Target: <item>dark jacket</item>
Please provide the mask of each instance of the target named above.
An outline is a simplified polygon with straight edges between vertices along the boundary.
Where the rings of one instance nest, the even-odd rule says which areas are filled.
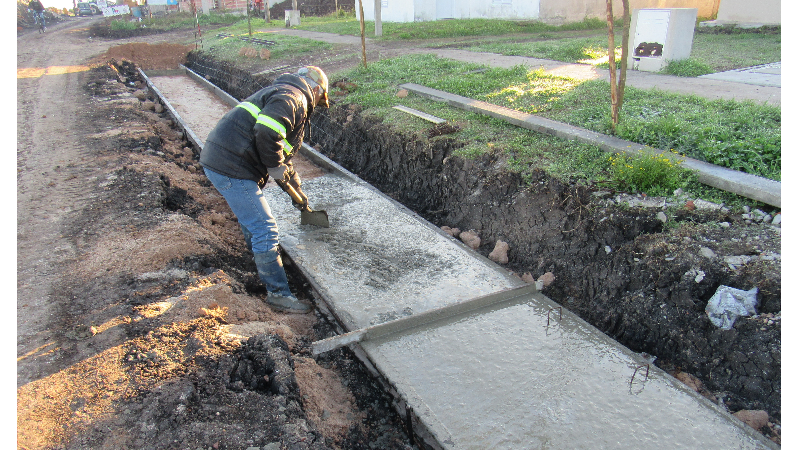
[[[208,136],[200,155],[200,164],[213,171],[232,178],[264,182],[267,178],[267,169],[288,162],[302,144],[309,117],[313,110],[313,91],[303,79],[293,74],[283,74],[276,79],[273,84],[260,90],[246,99],[243,103],[248,102],[260,110],[259,114],[275,120],[285,128],[287,140],[293,148],[288,153],[284,152],[283,138],[278,132],[266,125],[258,123],[253,111],[237,106],[225,114]]]

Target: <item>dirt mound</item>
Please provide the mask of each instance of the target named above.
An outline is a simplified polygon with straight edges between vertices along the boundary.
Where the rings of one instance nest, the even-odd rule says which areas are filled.
[[[94,59],[95,62],[105,63],[111,61],[124,62],[122,61],[133,63],[143,70],[163,70],[178,69],[180,65],[185,64],[188,53],[194,50],[194,46],[168,43],[158,43],[154,44],[144,43],[127,43],[109,48],[106,52]]]

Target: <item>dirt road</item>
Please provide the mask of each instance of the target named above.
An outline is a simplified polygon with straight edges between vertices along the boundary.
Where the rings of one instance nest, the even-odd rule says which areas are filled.
[[[127,42],[89,39],[86,28],[93,19],[74,19],[48,27],[47,34],[28,33],[18,39],[17,80],[17,449],[138,448],[142,449],[363,448],[376,441],[383,448],[412,448],[384,393],[350,353],[337,353],[324,360],[310,358],[309,343],[332,332],[318,314],[286,315],[271,311],[262,300],[264,293],[235,221],[224,202],[202,176],[193,150],[136,79],[135,67],[128,63],[89,65],[93,58]],[[131,39],[157,59],[192,35],[190,31]],[[290,268],[291,284],[301,299],[312,294]]]

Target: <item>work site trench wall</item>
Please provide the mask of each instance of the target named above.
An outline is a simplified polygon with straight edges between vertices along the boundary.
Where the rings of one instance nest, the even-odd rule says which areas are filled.
[[[734,413],[741,410],[764,410],[779,423],[781,413],[780,384],[780,327],[781,293],[780,262],[760,259],[735,267],[724,261],[723,254],[753,253],[752,241],[776,241],[780,252],[780,231],[770,226],[746,225],[738,213],[717,209],[682,209],[669,214],[676,225],[668,227],[657,215],[662,208],[630,207],[613,202],[614,193],[603,195],[588,187],[566,184],[535,168],[524,176],[506,169],[503,153],[494,152],[473,159],[452,155],[465,144],[442,133],[432,125],[429,135],[405,135],[374,117],[362,115],[359,106],[333,102],[332,108],[314,113],[308,144],[439,227],[475,232],[480,238],[479,252],[488,257],[500,240],[508,244],[506,269],[534,280],[548,273],[543,293],[632,350],[656,356],[655,364]],[[741,289],[759,288],[758,316],[739,318],[731,330],[722,330],[711,323],[704,309],[720,284]],[[204,59],[193,64],[191,54],[188,67],[213,82],[221,81],[235,98],[242,99],[251,93],[247,81],[215,80],[215,61]],[[711,258],[701,247],[713,248],[719,255]],[[714,226],[727,221],[728,227]]]

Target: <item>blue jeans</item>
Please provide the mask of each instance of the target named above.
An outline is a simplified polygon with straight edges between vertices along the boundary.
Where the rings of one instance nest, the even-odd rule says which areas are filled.
[[[255,181],[231,178],[208,169],[204,168],[207,177],[224,198],[241,225],[246,239],[249,237],[252,253],[274,253],[279,254],[278,243],[279,232],[277,223],[263,194]]]

